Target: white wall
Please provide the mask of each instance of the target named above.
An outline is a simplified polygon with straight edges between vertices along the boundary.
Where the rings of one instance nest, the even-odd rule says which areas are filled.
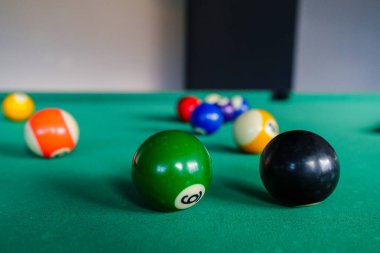
[[[114,91],[118,90],[129,91],[141,91],[171,89],[180,89],[183,84],[183,62],[184,0],[63,0],[0,0],[0,90],[47,90],[54,91],[69,90],[92,91]]]
[[[0,0],[0,90],[38,90],[59,91],[63,90],[90,91],[147,91],[181,89],[184,82],[184,34],[185,0],[64,0]],[[294,83],[296,91],[309,92],[342,92],[380,90],[380,0],[300,0],[295,54]]]
[[[299,8],[297,42],[295,62],[294,83],[296,91],[313,92],[346,92],[369,91],[380,91],[380,0],[301,0]]]

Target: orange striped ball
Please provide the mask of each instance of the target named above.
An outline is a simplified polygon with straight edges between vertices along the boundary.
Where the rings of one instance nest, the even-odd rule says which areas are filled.
[[[25,141],[30,150],[37,155],[47,158],[51,158],[64,155],[71,152],[75,147],[79,138],[79,127],[72,115],[65,111],[57,108],[47,108],[39,111],[32,116],[25,125],[24,132]]]

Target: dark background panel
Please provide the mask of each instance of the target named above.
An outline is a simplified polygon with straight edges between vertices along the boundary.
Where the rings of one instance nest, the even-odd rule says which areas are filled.
[[[201,1],[188,1],[187,12],[187,51],[186,74],[186,88],[191,89],[268,89],[276,91],[287,91],[291,89],[295,24],[297,0],[277,1],[237,0],[203,0]]]

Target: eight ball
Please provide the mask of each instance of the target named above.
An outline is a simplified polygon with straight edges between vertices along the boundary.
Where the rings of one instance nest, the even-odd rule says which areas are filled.
[[[280,134],[271,141],[265,148],[260,159],[260,174],[265,187],[272,196],[284,205],[291,206],[300,206],[318,203],[326,199],[335,189],[339,180],[340,168],[337,155],[333,148],[327,141],[317,134],[307,131],[299,130],[295,130]]]

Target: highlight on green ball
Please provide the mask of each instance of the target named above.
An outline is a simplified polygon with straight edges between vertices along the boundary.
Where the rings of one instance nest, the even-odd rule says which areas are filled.
[[[135,153],[132,162],[132,180],[136,189],[143,199],[152,207],[160,211],[173,211],[186,209],[191,207],[198,203],[204,196],[211,182],[212,176],[212,166],[210,154],[204,145],[194,135],[178,130],[166,130],[157,133],[151,136],[142,143]]]

